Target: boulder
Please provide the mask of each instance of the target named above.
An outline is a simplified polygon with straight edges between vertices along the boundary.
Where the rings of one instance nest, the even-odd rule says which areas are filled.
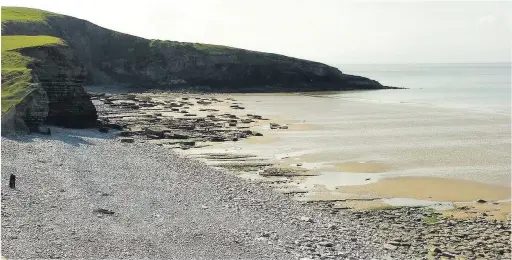
[[[120,138],[120,142],[123,143],[134,143],[134,138]]]
[[[214,137],[210,137],[209,140],[213,142],[224,142],[226,139],[224,137],[220,136],[212,136]]]
[[[145,134],[149,136],[150,135],[154,135],[160,137],[158,138],[163,138],[163,133],[165,132],[161,129],[157,128],[146,128],[144,131]]]
[[[123,131],[119,133],[119,136],[126,137],[132,136],[133,134],[132,132],[128,131]]]
[[[117,130],[122,130],[123,128],[124,127],[118,124],[112,123],[108,123],[110,124],[106,124],[103,126],[107,127]]]
[[[188,139],[189,137],[188,135],[180,134],[178,134],[174,133],[171,138],[174,139]]]

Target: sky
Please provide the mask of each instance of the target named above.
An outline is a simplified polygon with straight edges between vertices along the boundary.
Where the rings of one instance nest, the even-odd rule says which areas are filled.
[[[90,0],[86,1],[30,0],[2,0],[2,6],[22,6],[42,9],[81,18],[110,29],[151,39],[157,39],[218,44],[253,50],[277,53],[330,64],[401,63],[454,63],[511,62],[512,1],[430,1],[400,0],[392,1],[298,0],[174,0],[160,1],[152,0],[138,1]]]

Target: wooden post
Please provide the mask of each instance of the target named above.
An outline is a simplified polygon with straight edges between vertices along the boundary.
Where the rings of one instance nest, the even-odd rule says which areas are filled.
[[[11,189],[15,189],[15,185],[16,177],[13,173],[12,175],[11,173],[9,182],[9,186]]]

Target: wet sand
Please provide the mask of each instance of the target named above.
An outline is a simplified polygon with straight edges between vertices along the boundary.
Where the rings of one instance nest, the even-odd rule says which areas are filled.
[[[318,175],[299,180],[293,179],[284,190],[300,190],[298,198],[304,197],[303,190],[310,190],[309,198],[358,198],[364,193],[379,197],[398,197],[429,200],[466,202],[478,199],[492,200],[510,199],[510,116],[499,114],[401,104],[371,103],[360,101],[335,99],[323,96],[316,97],[290,94],[274,95],[243,94],[231,96],[246,107],[244,112],[258,114],[272,120],[252,127],[263,133],[264,137],[257,139],[253,138],[235,143],[224,143],[208,149],[225,152],[253,154],[279,165],[296,165]],[[267,126],[271,122],[287,125],[288,129],[272,130]],[[194,154],[206,151],[189,151]],[[343,193],[339,193],[338,187],[342,187]]]
[[[428,177],[403,177],[399,178],[394,178],[384,179],[372,184],[338,187],[338,191],[360,194],[368,194],[380,197],[393,198],[404,198],[409,197],[424,200],[455,202],[464,201],[475,201],[481,199],[492,201],[510,199],[510,189],[506,187],[495,185],[463,180]]]

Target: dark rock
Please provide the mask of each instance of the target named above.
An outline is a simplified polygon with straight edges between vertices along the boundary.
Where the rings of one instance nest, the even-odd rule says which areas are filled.
[[[188,139],[189,137],[190,136],[183,134],[179,134],[175,133],[169,138],[174,139]]]
[[[15,189],[16,183],[16,176],[14,174],[10,174],[9,185],[9,186],[11,189]]]
[[[96,208],[98,209],[93,210],[93,212],[98,213],[109,215],[113,215],[115,212],[113,211],[100,208]]]
[[[134,143],[134,138],[120,138],[120,142],[123,143]]]
[[[483,203],[481,204],[486,203],[487,203],[487,201],[482,199],[480,199],[475,202],[479,203]]]
[[[323,241],[324,242],[319,242],[320,247],[321,246],[328,247],[332,247],[335,245],[331,242]]]
[[[224,137],[220,136],[212,136],[214,137],[210,137],[209,140],[212,142],[224,142],[226,139]]]
[[[122,130],[123,128],[124,127],[118,124],[110,123],[108,124],[103,125],[106,127],[107,127],[117,130]]]
[[[126,137],[132,136],[133,134],[132,132],[128,131],[123,131],[119,133],[119,136]]]

